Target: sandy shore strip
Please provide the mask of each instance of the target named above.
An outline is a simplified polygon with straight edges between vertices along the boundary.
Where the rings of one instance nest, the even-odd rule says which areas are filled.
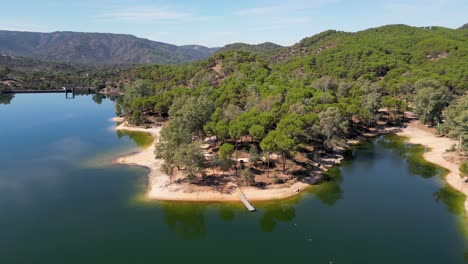
[[[468,184],[463,181],[459,174],[459,165],[452,162],[447,161],[443,156],[447,149],[450,149],[453,144],[457,144],[457,141],[444,137],[440,137],[428,131],[426,131],[418,127],[418,121],[414,121],[397,134],[398,135],[406,137],[410,143],[423,145],[431,149],[425,152],[423,157],[428,161],[445,168],[450,172],[446,175],[445,179],[451,187],[459,191],[468,197]],[[468,215],[468,199],[465,199],[464,206]]]
[[[137,153],[134,153],[117,158],[114,162],[120,164],[139,166],[145,167],[150,170],[149,175],[147,198],[152,199],[166,201],[222,202],[227,202],[240,201],[238,188],[234,183],[230,183],[226,189],[233,190],[228,192],[224,191],[206,190],[196,190],[197,186],[192,186],[189,184],[179,184],[171,183],[169,176],[161,172],[160,168],[164,161],[159,159],[154,158],[155,145],[151,143],[151,146]],[[242,187],[242,190],[249,201],[264,201],[288,198],[298,194],[303,190],[311,186],[307,183],[297,182],[291,185],[277,186],[268,186],[263,189],[252,187]],[[125,122],[117,126],[115,130],[122,130],[143,132],[151,134],[157,140],[162,127],[143,128],[130,126]]]
[[[231,191],[218,191],[211,189],[200,190],[198,186],[194,186],[189,184],[181,184],[171,183],[170,177],[161,171],[161,166],[164,161],[159,159],[154,158],[155,145],[151,143],[151,146],[139,152],[123,156],[116,159],[115,163],[128,165],[132,165],[145,167],[150,170],[149,175],[147,198],[156,200],[169,201],[219,202],[225,202],[240,201],[238,190],[238,186],[234,183],[230,183],[224,188]],[[443,137],[439,137],[432,133],[419,128],[416,121],[411,123],[396,134],[408,138],[408,142],[415,144],[420,144],[428,147],[432,150],[424,153],[424,158],[428,161],[448,169],[449,171],[445,178],[448,183],[455,189],[463,193],[468,197],[468,186],[459,175],[458,165],[448,161],[443,158],[443,153],[453,145],[456,141]],[[247,198],[251,201],[264,201],[282,199],[288,198],[298,194],[305,189],[309,188],[311,185],[301,182],[287,185],[276,185],[268,186],[262,189],[254,187],[242,187],[242,190]],[[118,130],[122,130],[142,132],[150,134],[157,140],[162,127],[143,128],[130,126],[120,119],[112,121],[123,122],[115,128]],[[468,199],[466,199],[464,205],[468,213]],[[392,129],[384,129],[391,133],[396,131]]]

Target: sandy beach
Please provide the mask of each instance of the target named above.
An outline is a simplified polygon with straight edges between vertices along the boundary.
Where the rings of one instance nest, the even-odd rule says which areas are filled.
[[[459,174],[459,165],[444,159],[443,154],[454,144],[459,143],[449,138],[436,136],[435,134],[425,130],[420,127],[421,126],[418,121],[414,121],[396,134],[398,135],[406,137],[410,143],[424,145],[430,149],[424,153],[424,158],[428,161],[445,168],[449,171],[445,178],[448,184],[453,188],[463,193],[468,198],[468,184],[463,181]],[[468,213],[468,199],[465,199],[464,205],[466,213]]]
[[[115,160],[116,163],[130,165],[146,167],[150,170],[149,175],[147,198],[151,199],[167,201],[187,201],[210,202],[227,202],[240,201],[238,186],[232,183],[225,187],[231,191],[217,191],[210,188],[205,188],[202,190],[197,186],[193,186],[189,184],[179,184],[171,183],[169,176],[160,171],[163,160],[154,158],[155,147],[153,143],[151,146],[137,153],[134,153],[120,157]],[[242,191],[250,201],[263,201],[287,198],[296,195],[312,185],[300,182],[289,185],[285,184],[280,186],[268,186],[263,189],[252,187],[242,187]],[[151,134],[157,141],[161,127],[145,128],[129,126],[125,121],[116,127],[116,130],[122,130],[143,132]],[[113,119],[113,121],[123,121],[121,120]]]

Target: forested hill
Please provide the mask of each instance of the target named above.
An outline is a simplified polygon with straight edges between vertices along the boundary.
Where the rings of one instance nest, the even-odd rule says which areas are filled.
[[[125,115],[129,122],[141,124],[169,117],[169,121],[162,131],[161,146],[170,146],[166,154],[171,155],[180,147],[182,151],[197,146],[191,144],[207,135],[214,135],[220,140],[235,143],[247,135],[262,151],[279,153],[284,157],[305,146],[312,145],[319,149],[332,149],[343,146],[346,138],[354,137],[356,131],[374,126],[382,117],[381,109],[387,109],[386,120],[395,123],[402,122],[403,112],[409,109],[415,112],[422,122],[437,127],[439,133],[458,138],[468,150],[468,133],[466,125],[468,121],[468,36],[466,30],[435,27],[420,28],[401,25],[390,25],[352,33],[341,32],[330,30],[304,39],[291,47],[281,48],[264,58],[254,53],[235,49],[216,53],[208,59],[185,65],[147,66],[134,69],[128,73],[130,83],[124,86],[124,97],[116,105],[117,113]],[[161,155],[167,162],[174,157]]]
[[[279,50],[284,47],[277,44],[269,42],[265,42],[260,44],[254,45],[243,43],[237,43],[229,44],[220,49],[218,52],[224,53],[230,50],[234,50],[250,52],[256,54],[260,56],[267,56],[279,51]]]
[[[468,32],[464,30],[458,30],[439,27],[432,27],[420,28],[401,25],[390,25],[352,33],[341,32],[330,30],[305,39],[295,45],[275,55],[276,63],[272,67],[276,68],[278,72],[291,71],[296,79],[311,80],[324,76],[328,76],[340,79],[356,80],[360,78],[383,83],[391,88],[404,81],[415,82],[418,78],[428,77],[437,79],[447,86],[465,91],[468,87]]]
[[[5,55],[26,57],[50,61],[87,64],[167,64],[184,63],[207,58],[218,49],[195,45],[178,46],[135,37],[131,35],[102,33],[59,32],[45,33],[28,32],[6,31],[0,31],[0,55]]]
[[[253,74],[258,75],[266,71],[262,84],[267,82],[277,86],[282,85],[292,86],[296,85],[309,86],[322,77],[328,77],[336,80],[353,81],[368,81],[378,83],[391,91],[395,90],[398,85],[405,82],[413,83],[422,78],[433,78],[458,93],[468,90],[468,31],[461,29],[451,29],[439,27],[429,27],[421,28],[402,25],[390,25],[352,33],[329,30],[304,39],[290,47],[271,46],[266,48],[244,44],[227,45],[208,59],[181,66],[147,66],[134,69],[131,74],[137,78],[160,82],[157,86],[161,85],[168,89],[164,82],[192,88],[202,84],[213,86],[223,85],[232,77],[237,77],[236,81],[241,82]]]

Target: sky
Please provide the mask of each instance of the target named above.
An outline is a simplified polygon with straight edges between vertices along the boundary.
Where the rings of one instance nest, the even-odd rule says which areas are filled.
[[[284,1],[274,0],[221,0],[215,1],[201,0],[197,1],[181,0],[144,0],[140,1],[116,0],[53,0],[0,0],[1,15],[0,20],[0,30],[32,31],[39,32],[68,31],[117,33],[129,34],[157,41],[179,45],[196,44],[212,47],[219,47],[230,43],[239,42],[257,44],[269,41],[282,45],[291,45],[304,38],[329,29],[333,29],[352,32],[388,24],[405,24],[415,26],[441,26],[451,28],[457,28],[468,22],[468,0],[435,0],[431,1],[413,0],[356,0],[288,0]]]

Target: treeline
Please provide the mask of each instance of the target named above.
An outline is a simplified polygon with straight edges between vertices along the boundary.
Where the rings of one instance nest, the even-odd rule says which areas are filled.
[[[387,26],[351,34],[331,31],[304,40],[292,47],[281,50],[265,59],[245,51],[233,50],[216,54],[206,60],[186,65],[172,66],[148,66],[132,70],[131,75],[134,81],[125,87],[125,95],[116,106],[117,112],[124,115],[131,123],[140,124],[169,119],[162,131],[157,156],[165,159],[167,172],[172,173],[175,168],[182,169],[190,179],[203,174],[206,166],[218,167],[224,171],[237,165],[233,156],[240,142],[250,141],[251,156],[258,156],[261,149],[269,162],[270,153],[277,153],[282,159],[285,172],[286,159],[312,145],[317,149],[331,150],[343,147],[347,139],[358,131],[375,125],[381,117],[383,108],[388,122],[401,123],[406,109],[412,108],[423,123],[437,127],[440,133],[459,139],[461,148],[467,148],[467,73],[468,38],[466,31],[440,28],[416,28],[404,26]],[[207,136],[215,136],[220,148],[210,164],[205,163],[200,146]],[[244,172],[246,180],[250,177],[248,172]]]
[[[38,90],[57,89],[65,85],[73,84],[77,86],[88,87],[99,90],[106,87],[111,87],[123,89],[123,85],[127,74],[132,66],[92,66],[62,63],[43,61],[34,59],[6,56],[0,56],[0,89],[29,89]]]

